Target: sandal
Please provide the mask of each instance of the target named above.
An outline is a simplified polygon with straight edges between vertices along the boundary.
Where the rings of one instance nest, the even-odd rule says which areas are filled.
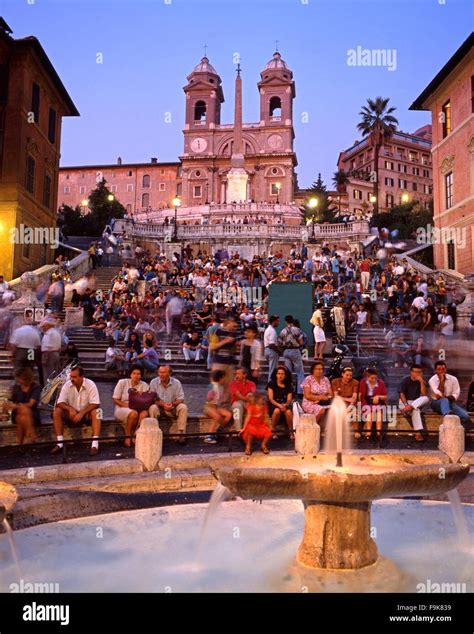
[[[289,436],[290,440],[293,440],[291,441],[295,440],[295,435],[292,431]]]
[[[261,450],[265,455],[268,455],[270,452],[271,451],[267,448],[269,447],[262,447]]]
[[[250,456],[252,454],[252,450],[250,449],[245,449],[245,455]]]
[[[272,436],[272,440],[277,440],[278,438],[278,436],[275,432]]]

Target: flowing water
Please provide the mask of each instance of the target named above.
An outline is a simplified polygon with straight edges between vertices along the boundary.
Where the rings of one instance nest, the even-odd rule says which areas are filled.
[[[219,505],[223,502],[232,497],[231,492],[223,485],[218,481],[207,506],[204,518],[202,524],[197,548],[196,561],[198,566],[203,560],[205,542],[211,520],[216,515]]]
[[[455,526],[458,534],[459,544],[460,548],[464,550],[474,552],[473,545],[470,535],[467,521],[459,495],[458,489],[453,489],[447,493],[454,519]]]
[[[14,537],[12,529],[7,519],[5,517],[3,520],[3,524],[10,544],[10,548],[14,562],[18,579],[19,581],[22,579],[22,575],[17,551]]]
[[[336,396],[333,400],[327,415],[326,429],[325,434],[324,449],[326,453],[341,454],[351,449],[351,433],[346,404],[341,397]]]

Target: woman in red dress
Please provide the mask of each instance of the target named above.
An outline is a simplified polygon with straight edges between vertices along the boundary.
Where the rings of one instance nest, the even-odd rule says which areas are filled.
[[[254,438],[262,440],[261,449],[264,454],[268,454],[269,450],[267,446],[269,438],[271,437],[271,430],[265,422],[267,412],[266,399],[265,395],[256,393],[249,396],[249,400],[247,406],[247,412],[243,428],[241,434],[245,444],[245,455],[251,455],[252,451],[252,443]]]

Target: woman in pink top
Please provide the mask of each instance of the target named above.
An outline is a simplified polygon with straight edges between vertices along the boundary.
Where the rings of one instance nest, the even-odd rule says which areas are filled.
[[[329,380],[324,375],[324,366],[322,362],[318,361],[311,365],[310,375],[305,378],[301,385],[303,389],[303,393],[304,397],[302,403],[303,412],[311,414],[315,414],[317,422],[322,418],[333,396],[331,385]]]

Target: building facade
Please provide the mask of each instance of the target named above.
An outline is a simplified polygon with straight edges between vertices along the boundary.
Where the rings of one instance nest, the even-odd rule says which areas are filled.
[[[379,151],[379,212],[387,212],[394,206],[413,200],[418,200],[424,205],[431,204],[433,179],[431,159],[431,125],[426,125],[412,134],[401,132],[395,132],[390,140]],[[346,187],[347,195],[347,206],[350,214],[358,215],[359,213],[372,211],[373,184],[368,177],[375,168],[374,160],[375,148],[369,139],[355,142],[353,146],[340,153],[338,161],[338,169],[346,172],[350,178]]]
[[[233,200],[230,193],[228,178],[235,141],[235,124],[240,125],[242,113],[236,110],[233,124],[221,124],[221,107],[224,97],[220,76],[205,56],[188,77],[188,82],[184,89],[186,100],[184,136],[184,153],[180,158],[182,162],[182,197],[184,206],[208,203],[239,203],[249,201],[275,203],[290,203],[294,200],[296,155],[294,151],[293,104],[295,89],[293,74],[279,52],[275,52],[261,73],[258,89],[260,100],[260,122],[242,124],[241,137],[243,159],[242,167],[248,175],[244,200]],[[240,89],[236,81],[236,95]]]
[[[120,156],[116,164],[67,167],[60,168],[59,173],[58,205],[80,206],[86,214],[88,210],[88,197],[91,192],[104,177],[106,181],[106,186],[126,209],[128,214],[138,214],[151,209],[156,210],[170,208],[172,199],[180,192],[181,173],[181,166],[179,162],[159,163],[156,158],[152,158],[150,163],[122,163]]]
[[[437,231],[434,242],[434,257],[436,267],[466,274],[474,272],[474,34],[471,34],[410,107],[414,110],[428,110],[432,111],[433,140],[432,153],[434,200],[434,220]]]
[[[0,237],[1,241],[0,258],[0,272],[9,280],[27,270],[33,270],[52,261],[54,252],[51,229],[56,228],[57,192],[62,117],[80,115],[38,40],[32,36],[14,40],[11,30],[4,20],[0,18]],[[14,238],[10,230],[15,228],[19,231]]]

